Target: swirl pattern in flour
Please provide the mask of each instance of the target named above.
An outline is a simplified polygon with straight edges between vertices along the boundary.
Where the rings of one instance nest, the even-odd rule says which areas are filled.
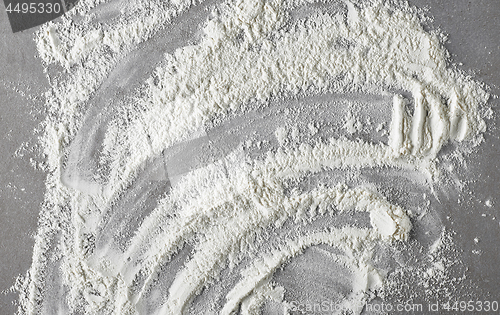
[[[300,274],[288,284],[283,275],[292,260],[315,249],[327,264],[309,267],[309,271],[322,268],[335,283],[325,291],[341,310],[360,314],[364,305],[383,289],[385,278],[394,268],[373,258],[384,251],[388,262],[395,245],[411,239],[411,213],[418,214],[419,207],[382,196],[378,175],[405,179],[395,184],[426,189],[440,178],[437,156],[445,143],[469,139],[486,128],[477,110],[489,97],[480,84],[446,65],[448,56],[438,34],[425,31],[421,14],[411,6],[380,1],[326,2],[270,0],[239,0],[223,2],[139,1],[81,2],[74,13],[40,31],[37,41],[40,54],[48,67],[57,62],[65,68],[47,94],[49,113],[44,141],[50,172],[47,182],[47,197],[36,242],[32,268],[25,280],[20,312],[30,314],[249,314],[293,312],[294,286],[301,281]],[[389,124],[389,136],[377,138],[375,130],[367,130],[362,138],[345,133],[333,123],[349,108],[368,113],[366,120]],[[278,141],[274,140],[274,132],[282,127]]]

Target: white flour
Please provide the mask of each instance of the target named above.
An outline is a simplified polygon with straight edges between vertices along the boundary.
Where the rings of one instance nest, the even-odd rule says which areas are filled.
[[[437,235],[428,248],[430,255],[439,252],[442,226],[427,213],[429,204],[403,204],[383,195],[383,185],[363,173],[408,177],[409,183],[427,191],[442,180],[438,157],[443,144],[473,139],[486,128],[477,111],[489,98],[479,83],[447,66],[448,53],[442,48],[440,34],[425,32],[419,11],[404,4],[395,5],[384,1],[337,2],[236,0],[222,3],[178,1],[168,3],[144,0],[103,2],[81,1],[72,15],[42,28],[37,37],[38,51],[50,71],[58,64],[66,70],[52,79],[53,89],[46,94],[49,113],[43,140],[50,172],[47,182],[46,204],[40,219],[32,267],[20,285],[20,314],[211,314],[293,312],[294,281],[289,289],[281,276],[299,255],[307,258],[313,247],[330,261],[325,270],[337,266],[337,278],[346,280],[331,291],[336,304],[357,314],[376,296],[390,291],[412,267],[399,260],[397,266],[387,265],[402,244],[409,241],[413,223],[430,225]],[[447,263],[434,257],[423,278],[444,279]],[[389,136],[379,135],[389,125]],[[383,251],[386,257],[374,259]]]

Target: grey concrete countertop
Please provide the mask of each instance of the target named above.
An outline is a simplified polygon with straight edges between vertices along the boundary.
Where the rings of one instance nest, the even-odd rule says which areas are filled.
[[[13,34],[3,6],[1,6],[0,12],[0,169],[0,314],[13,314],[16,309],[12,303],[18,297],[13,293],[8,291],[19,274],[25,274],[31,263],[31,258],[38,216],[45,189],[44,183],[45,173],[36,170],[30,165],[30,158],[41,159],[31,152],[38,142],[35,130],[43,119],[44,103],[42,93],[48,90],[48,81],[44,74],[40,59],[35,58],[36,50],[33,39],[34,29]]]
[[[17,308],[13,303],[18,297],[9,289],[20,274],[25,274],[30,265],[38,216],[43,199],[45,174],[31,166],[41,159],[37,146],[37,131],[44,116],[44,107],[42,93],[48,90],[49,85],[40,60],[37,56],[33,38],[36,28],[13,34],[3,6],[0,13],[0,293],[0,314],[13,314]],[[490,103],[494,112],[494,119],[487,121],[489,129],[484,135],[485,141],[469,159],[468,178],[461,179],[470,180],[469,187],[475,194],[464,197],[465,202],[459,205],[445,202],[443,217],[445,225],[456,232],[455,242],[463,251],[461,257],[468,268],[467,276],[480,290],[474,293],[479,299],[500,300],[500,270],[498,263],[500,255],[500,130],[499,99],[491,99]],[[474,77],[490,86],[493,94],[500,95],[500,0],[457,0],[453,1],[433,0],[413,0],[409,2],[421,8],[429,8],[429,13],[435,20],[432,25],[449,35],[446,45],[455,63],[463,63],[462,69],[474,72]],[[485,202],[489,198],[493,203],[493,207],[486,207]],[[474,237],[481,241],[474,243]]]

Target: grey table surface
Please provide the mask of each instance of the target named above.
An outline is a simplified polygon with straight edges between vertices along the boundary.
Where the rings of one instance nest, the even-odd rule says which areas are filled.
[[[40,59],[36,57],[36,50],[33,38],[36,28],[12,34],[5,10],[0,9],[0,300],[0,314],[15,314],[17,295],[9,289],[20,274],[25,274],[30,265],[38,216],[43,199],[45,174],[31,166],[42,158],[34,153],[37,149],[37,133],[44,118],[44,104],[42,94],[49,89],[48,77],[44,74]],[[500,226],[500,131],[499,98],[489,100],[495,114],[488,123],[489,128],[485,135],[485,141],[473,155],[469,157],[469,174],[473,174],[469,187],[475,193],[465,197],[465,201],[459,205],[453,203],[445,204],[443,216],[445,225],[456,232],[455,242],[463,251],[461,257],[468,268],[467,275],[481,290],[478,298],[494,300],[500,300]],[[436,19],[432,25],[449,35],[446,45],[454,61],[463,64],[462,69],[474,72],[474,77],[490,86],[493,94],[500,95],[500,0],[457,0],[453,1],[435,0],[411,0],[411,4],[429,9],[428,14]],[[493,200],[493,207],[487,207],[483,202],[488,199]],[[480,242],[474,242],[474,238],[478,238]]]

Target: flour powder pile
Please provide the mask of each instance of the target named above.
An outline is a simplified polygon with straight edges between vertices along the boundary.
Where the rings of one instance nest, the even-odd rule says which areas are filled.
[[[445,252],[452,242],[430,203],[436,187],[449,185],[459,190],[441,161],[452,160],[487,128],[479,112],[490,97],[483,86],[450,65],[442,33],[428,31],[429,19],[419,10],[404,3],[389,1],[242,0],[216,1],[161,0],[107,1],[83,0],[59,22],[46,24],[37,34],[36,45],[51,79],[51,90],[46,93],[47,114],[42,141],[48,169],[47,190],[36,239],[31,270],[18,282],[21,314],[299,314],[318,304],[326,314],[367,314],[367,304],[390,299],[402,284],[434,294],[447,294],[449,289],[431,283],[456,284],[460,279],[448,276],[448,266],[458,264]],[[407,283],[409,274],[420,274],[415,283]]]

